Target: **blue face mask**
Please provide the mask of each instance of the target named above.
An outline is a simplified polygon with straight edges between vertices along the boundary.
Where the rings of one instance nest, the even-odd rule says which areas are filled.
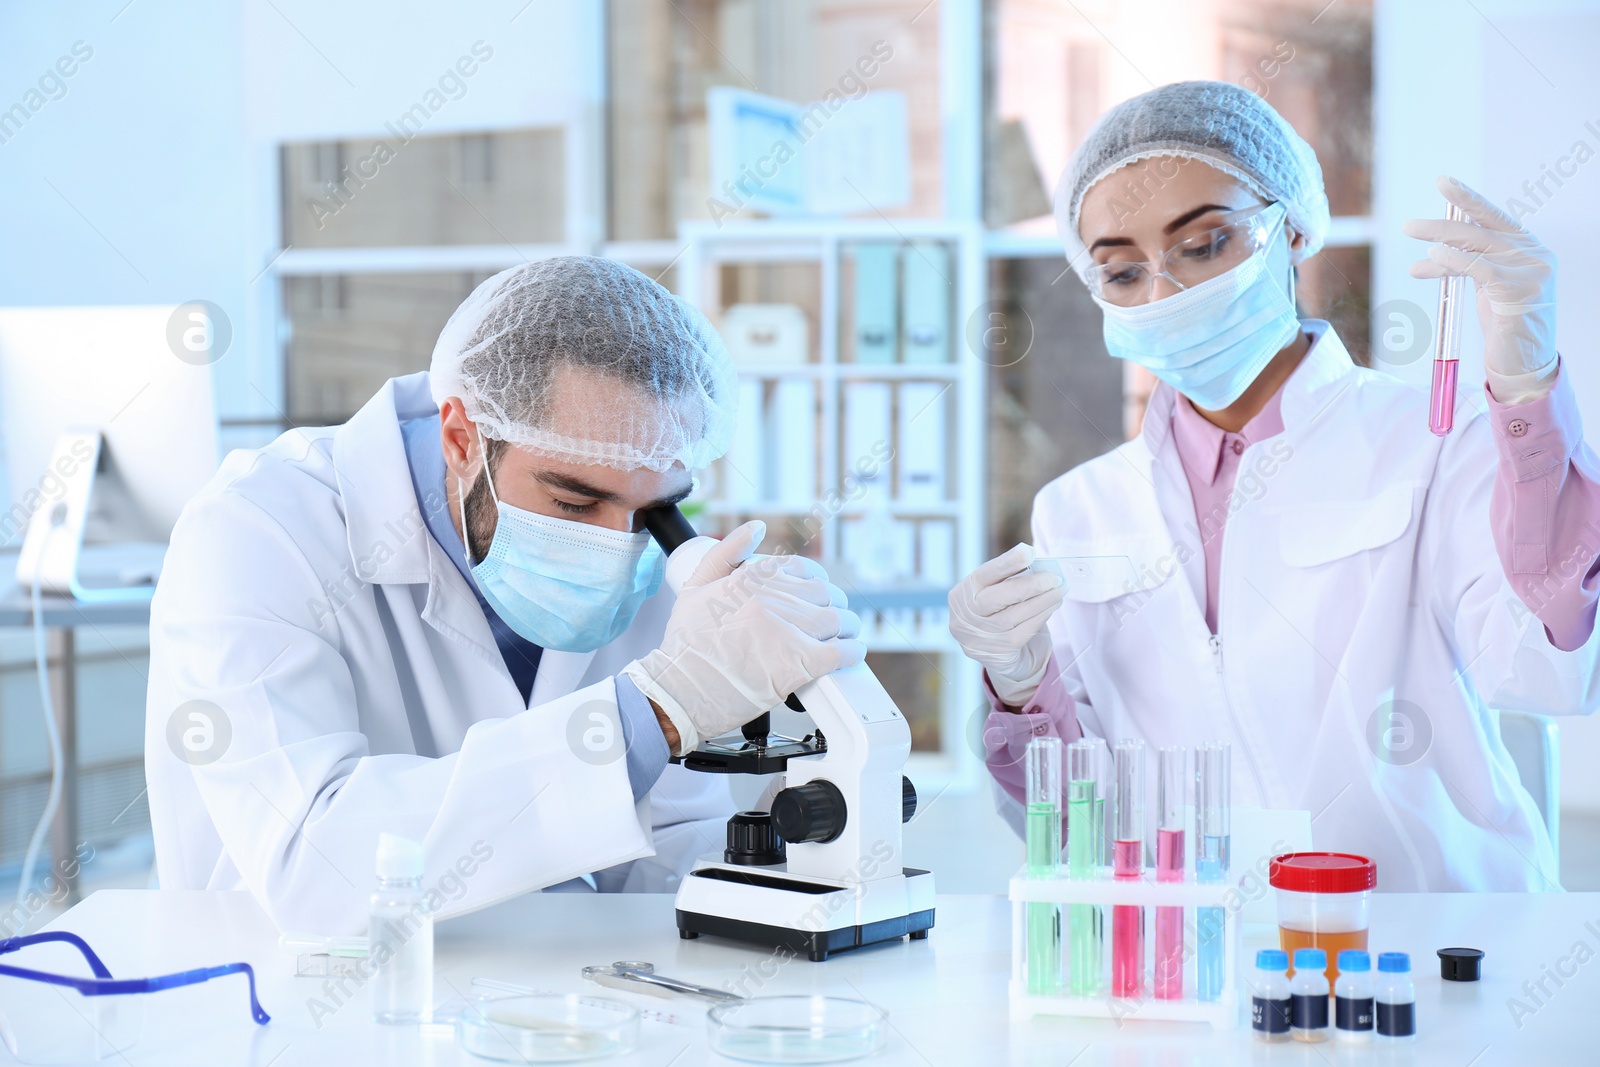
[[[482,594],[497,614],[519,635],[543,648],[568,652],[589,652],[610,643],[630,626],[641,604],[660,587],[664,557],[648,532],[626,533],[590,524],[546,516],[516,508],[499,499],[486,468],[485,476],[497,507],[498,523],[485,558],[471,568]]]
[[[1301,328],[1290,290],[1293,280],[1286,263],[1275,263],[1284,244],[1278,241],[1269,252],[1260,250],[1231,270],[1185,290],[1144,305],[1123,307],[1095,298],[1104,313],[1104,337],[1109,354],[1143,366],[1204,410],[1221,410],[1236,402],[1272,358],[1292,341]]]

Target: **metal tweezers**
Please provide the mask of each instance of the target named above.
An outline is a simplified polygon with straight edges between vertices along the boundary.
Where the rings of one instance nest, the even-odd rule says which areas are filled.
[[[619,961],[610,965],[584,967],[582,973],[583,977],[602,986],[665,997],[688,996],[719,1003],[741,1001],[745,998],[725,991],[663,976],[656,973],[652,963],[636,961]]]

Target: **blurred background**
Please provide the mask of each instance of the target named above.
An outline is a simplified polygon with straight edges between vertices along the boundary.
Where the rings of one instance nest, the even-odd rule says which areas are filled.
[[[1049,209],[1056,176],[1100,112],[1155,85],[1192,78],[1232,79],[1268,99],[1318,151],[1335,217],[1328,245],[1299,275],[1304,312],[1332,320],[1358,360],[1425,382],[1436,286],[1406,276],[1419,248],[1400,233],[1402,219],[1441,213],[1434,175],[1453,173],[1514,210],[1561,255],[1561,342],[1590,427],[1600,427],[1596,239],[1600,234],[1600,3],[1560,0],[513,0],[443,4],[365,0],[111,0],[76,4],[8,3],[0,11],[0,307],[207,302],[219,448],[258,447],[290,427],[344,421],[389,377],[426,368],[439,327],[476,282],[509,265],[554,254],[605,254],[633,265],[702,307],[722,330],[740,367],[744,424],[731,455],[706,474],[692,502],[696,522],[713,532],[761,516],[780,545],[824,560],[868,621],[873,664],[912,721],[923,812],[907,833],[908,862],[937,868],[944,891],[1002,891],[1021,846],[995,814],[975,740],[985,707],[975,670],[951,649],[942,610],[948,585],[980,561],[1027,537],[1031,495],[1050,478],[1136,434],[1151,382],[1105,356],[1098,313],[1062,259]],[[147,645],[138,624],[60,628],[51,659],[70,703],[69,815],[53,846],[87,856],[81,886],[145,883],[151,860],[141,761]],[[28,630],[0,627],[0,890],[14,879],[48,786],[49,764]],[[1600,755],[1600,720],[1560,723],[1561,852],[1567,887],[1600,889],[1600,779],[1584,772]],[[1462,376],[1481,378],[1468,344]]]

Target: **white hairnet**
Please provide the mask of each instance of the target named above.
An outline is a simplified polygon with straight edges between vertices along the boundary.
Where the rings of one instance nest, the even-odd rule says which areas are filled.
[[[1055,193],[1054,209],[1058,232],[1070,262],[1082,275],[1092,264],[1078,229],[1079,214],[1086,191],[1102,178],[1129,163],[1154,157],[1171,156],[1200,160],[1239,179],[1264,199],[1284,204],[1288,226],[1307,239],[1296,261],[1312,256],[1320,249],[1328,231],[1329,211],[1321,169],[1313,150],[1273,108],[1253,92],[1231,82],[1189,81],[1162,86],[1121,103],[1102,116],[1066,166]]]
[[[451,316],[434,347],[430,370],[431,390],[436,403],[457,395],[484,435],[567,461],[660,472],[680,463],[690,471],[703,468],[727,450],[735,419],[738,393],[735,372],[724,345],[704,315],[637,270],[600,257],[556,257],[508,269],[482,282]]]

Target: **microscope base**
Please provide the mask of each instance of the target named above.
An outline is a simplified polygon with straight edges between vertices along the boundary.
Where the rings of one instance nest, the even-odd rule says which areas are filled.
[[[692,939],[704,934],[788,951],[818,962],[845,950],[902,939],[923,940],[934,925],[933,876],[927,871],[905,868],[900,876],[851,885],[816,882],[789,876],[779,868],[742,868],[709,863],[692,871],[678,890],[676,917],[681,939]]]

